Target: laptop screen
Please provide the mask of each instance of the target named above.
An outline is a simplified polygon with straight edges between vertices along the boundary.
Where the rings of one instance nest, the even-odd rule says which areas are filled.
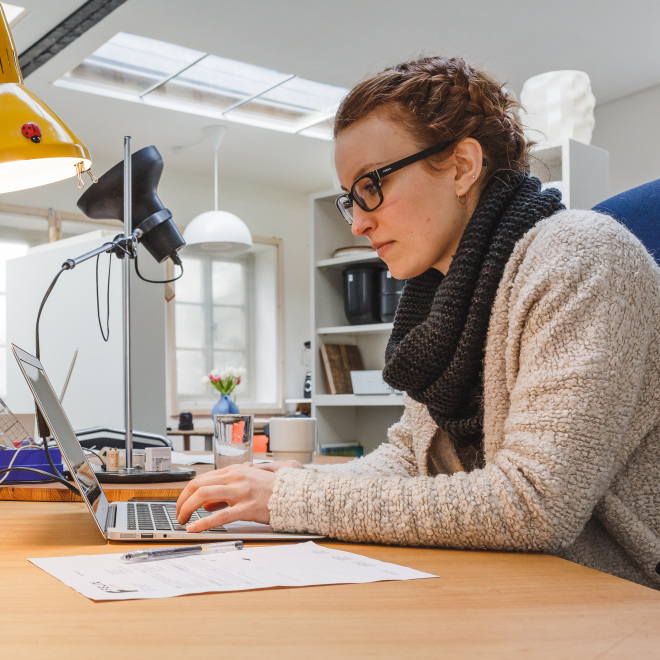
[[[108,501],[100,486],[92,467],[89,463],[52,387],[43,367],[37,358],[12,344],[12,349],[40,410],[45,418],[53,436],[57,442],[69,468],[74,477],[87,504],[92,512],[101,531],[105,533]]]

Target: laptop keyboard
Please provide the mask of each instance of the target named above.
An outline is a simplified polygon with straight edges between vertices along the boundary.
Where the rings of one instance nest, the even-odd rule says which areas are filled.
[[[185,531],[186,527],[179,524],[176,518],[176,503],[148,502],[127,502],[128,529],[144,531]],[[189,523],[208,516],[212,513],[201,508],[191,514]],[[223,525],[206,530],[216,532],[228,531]]]

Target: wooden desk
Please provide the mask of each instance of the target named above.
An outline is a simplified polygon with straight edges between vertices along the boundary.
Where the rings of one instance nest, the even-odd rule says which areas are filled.
[[[459,658],[644,659],[660,657],[660,593],[550,556],[343,544],[335,542],[320,543],[441,575],[439,579],[357,585],[339,585],[197,595],[166,599],[94,603],[27,562],[26,558],[126,551],[146,544],[105,543],[81,503],[0,502],[0,574],[4,605],[0,619],[2,657],[51,659],[97,657],[107,660],[133,658],[213,660],[231,655],[240,658]]]

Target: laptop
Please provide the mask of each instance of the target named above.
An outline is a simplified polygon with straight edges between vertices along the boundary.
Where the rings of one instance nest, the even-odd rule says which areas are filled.
[[[109,502],[52,387],[43,366],[37,358],[11,343],[11,347],[20,368],[46,421],[66,463],[97,526],[106,539],[116,541],[152,540],[157,541],[190,541],[195,542],[221,540],[294,540],[324,538],[318,535],[274,532],[268,525],[244,521],[234,522],[202,532],[187,533],[184,526],[178,524],[175,515],[176,503],[172,501],[161,501]],[[192,514],[191,522],[212,514],[202,508]]]

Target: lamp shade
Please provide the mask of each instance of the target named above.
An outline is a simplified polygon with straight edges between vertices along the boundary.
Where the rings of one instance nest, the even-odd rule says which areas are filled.
[[[0,110],[2,114],[0,129],[0,193],[10,192],[52,183],[74,176],[91,167],[91,157],[87,148],[59,117],[34,94],[24,87],[14,44],[4,12],[0,4]]]
[[[247,250],[252,247],[252,237],[250,231],[242,220],[234,214],[223,211],[214,210],[200,214],[189,223],[182,234],[186,244],[183,249],[189,253],[230,252],[238,252]]]

